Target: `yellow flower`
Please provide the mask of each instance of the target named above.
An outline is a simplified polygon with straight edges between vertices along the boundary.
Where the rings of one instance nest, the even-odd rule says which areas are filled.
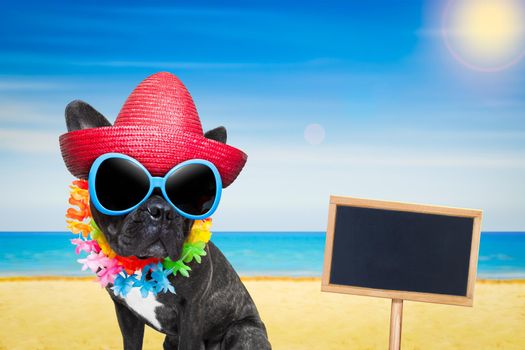
[[[202,242],[207,243],[211,238],[211,234],[212,234],[210,230],[212,222],[210,218],[203,220],[196,220],[193,225],[190,233],[186,241],[190,243],[198,242]]]
[[[91,226],[88,224],[81,222],[69,220],[65,222],[67,222],[67,227],[72,233],[77,234],[81,233],[84,238],[87,238],[89,234],[91,231]]]
[[[87,202],[88,202],[89,198],[89,195],[88,190],[79,188],[79,187],[72,185],[70,187],[71,191],[70,192],[70,196],[76,200]]]
[[[93,229],[91,233],[91,235],[92,239],[96,240],[101,249],[104,254],[110,258],[112,258],[116,256],[116,252],[112,250],[104,235],[96,225],[93,220],[92,218],[90,222],[90,223]]]

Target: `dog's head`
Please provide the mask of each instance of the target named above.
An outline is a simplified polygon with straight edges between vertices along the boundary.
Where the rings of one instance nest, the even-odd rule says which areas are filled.
[[[103,214],[91,203],[90,207],[93,218],[98,226],[104,234],[111,248],[118,254],[122,256],[135,256],[141,258],[155,257],[160,258],[170,257],[174,261],[179,259],[183,244],[193,224],[193,220],[188,219],[178,214],[172,206],[166,201],[157,187],[147,200],[130,213],[116,216]],[[108,126],[112,125],[106,118],[87,103],[80,101],[73,101],[66,108],[66,123],[68,131]],[[221,142],[226,143],[227,134],[225,127],[219,127],[205,133],[204,137]]]

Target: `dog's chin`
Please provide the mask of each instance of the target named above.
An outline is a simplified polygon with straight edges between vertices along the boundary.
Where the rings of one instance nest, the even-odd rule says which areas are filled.
[[[169,256],[169,255],[166,249],[160,240],[159,240],[149,245],[145,250],[137,252],[133,255],[140,259],[157,258],[161,259],[166,258]]]
[[[156,258],[160,259],[169,258],[174,261],[180,258],[180,254],[178,252],[170,255],[162,242],[159,240],[154,242],[145,248],[141,249],[133,249],[129,247],[124,248],[122,247],[114,249],[119,255],[129,257],[134,257],[145,260],[151,258]]]
[[[162,259],[170,257],[169,258],[174,261],[179,259],[182,246],[176,249],[172,248],[171,255],[170,253],[161,239],[159,239],[148,245],[144,247],[140,247],[140,245],[124,245],[120,244],[118,248],[117,247],[113,248],[119,255],[124,256],[131,256],[136,257],[140,259],[157,258]]]

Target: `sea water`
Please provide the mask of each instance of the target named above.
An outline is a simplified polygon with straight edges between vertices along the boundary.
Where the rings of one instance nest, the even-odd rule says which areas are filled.
[[[221,250],[241,276],[289,276],[293,277],[308,276],[317,277],[321,275],[324,254],[325,232],[214,232],[212,240]],[[75,276],[92,276],[91,271],[80,271],[81,265],[75,261],[84,255],[79,256],[74,253],[75,248],[69,241],[76,236],[65,232],[0,232],[0,276],[39,276],[46,275]],[[481,236],[480,251],[478,265],[478,278],[499,279],[525,279],[525,232],[484,232]]]

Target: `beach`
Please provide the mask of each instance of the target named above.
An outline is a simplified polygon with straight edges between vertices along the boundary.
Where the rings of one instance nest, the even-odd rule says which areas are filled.
[[[388,342],[390,300],[386,299],[320,292],[320,278],[277,278],[251,277],[242,279],[254,300],[265,323],[274,349],[386,349]],[[0,310],[2,322],[0,329],[0,349],[122,349],[121,338],[112,303],[107,293],[89,278],[27,278],[0,278]],[[525,349],[525,280],[506,281],[478,281],[475,288],[474,307],[465,307],[412,302],[404,302],[402,349]],[[146,326],[144,349],[162,349],[163,336]]]

